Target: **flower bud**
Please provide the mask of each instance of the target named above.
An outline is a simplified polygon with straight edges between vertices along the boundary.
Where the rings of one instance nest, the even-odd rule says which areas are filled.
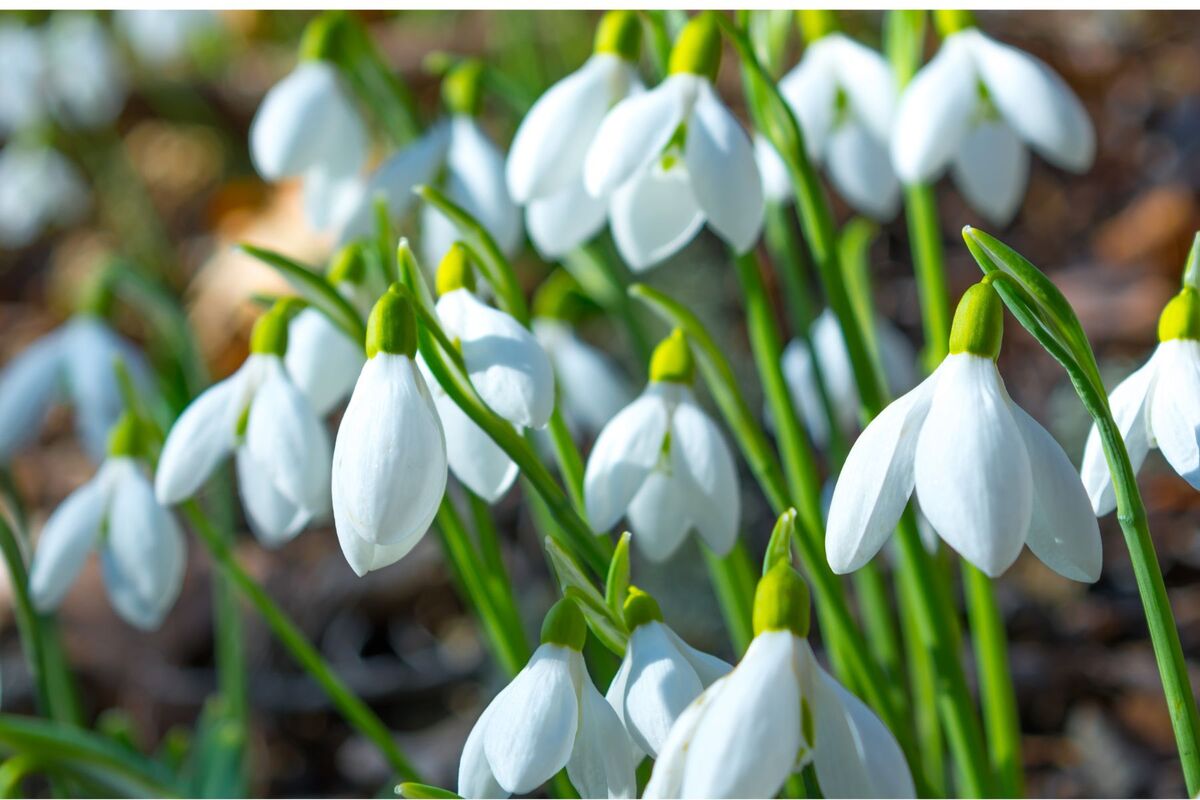
[[[1003,333],[1003,305],[990,280],[985,280],[971,287],[964,293],[955,312],[949,342],[949,354],[967,353],[995,360],[1000,352]]]
[[[436,289],[439,297],[456,290],[464,288],[473,293],[476,288],[474,272],[469,260],[465,246],[460,242],[455,242],[447,251],[439,265],[436,276]]]
[[[669,74],[695,74],[714,81],[719,70],[721,55],[721,38],[714,11],[704,11],[691,19],[680,32],[670,55],[669,66]]]
[[[381,352],[388,354],[400,354],[411,358],[415,355],[417,347],[417,327],[415,315],[410,299],[399,284],[392,284],[388,291],[377,301],[368,318],[365,345],[368,360]]]
[[[292,317],[302,306],[301,302],[293,298],[282,298],[257,320],[251,333],[250,346],[251,353],[275,355],[281,357],[286,354],[288,343],[288,325]]]
[[[821,9],[801,9],[796,12],[797,20],[803,39],[806,43],[811,43],[839,29],[834,11]]]
[[[933,13],[935,26],[940,36],[944,38],[958,32],[976,26],[972,11],[961,9],[935,9]]]
[[[302,61],[315,60],[333,60],[337,44],[337,38],[342,21],[340,12],[327,12],[317,16],[305,27],[300,44],[299,56]]]
[[[451,114],[473,116],[478,114],[482,100],[482,85],[483,63],[480,59],[465,59],[450,69],[443,79],[441,88],[443,102]]]
[[[1160,343],[1177,339],[1200,340],[1200,293],[1194,288],[1188,287],[1181,290],[1165,307],[1158,322],[1158,336]]]
[[[655,599],[649,594],[634,586],[630,586],[628,595],[625,601],[623,613],[626,625],[630,632],[643,625],[653,621],[662,623],[664,619],[659,606]]]
[[[652,355],[649,370],[649,378],[651,382],[669,382],[690,385],[695,379],[695,363],[684,332],[677,327],[670,335],[659,343]]]
[[[366,265],[362,245],[358,243],[351,243],[344,246],[336,252],[326,272],[326,276],[330,283],[336,286],[345,283],[356,285],[362,284],[366,276]]]
[[[121,457],[142,458],[147,452],[147,433],[145,425],[137,415],[130,411],[125,411],[109,432],[108,441],[108,453],[110,457]]]
[[[753,628],[756,635],[770,631],[789,630],[797,636],[803,638],[807,636],[810,625],[810,593],[806,582],[787,562],[780,560],[759,581],[755,594],[753,612]]]
[[[594,52],[598,54],[607,53],[615,55],[629,62],[637,62],[640,52],[642,31],[637,12],[628,10],[610,10],[604,14],[597,28],[594,46]]]
[[[582,651],[587,635],[586,621],[574,600],[564,597],[554,604],[545,617],[541,632],[541,643],[546,644],[554,644],[578,651]]]

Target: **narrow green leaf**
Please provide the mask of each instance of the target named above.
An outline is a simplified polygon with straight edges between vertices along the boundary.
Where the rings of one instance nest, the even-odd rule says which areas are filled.
[[[460,795],[448,790],[439,787],[413,782],[405,782],[397,786],[400,796],[412,800],[447,800],[461,797]]]
[[[617,655],[623,655],[628,636],[623,620],[609,606],[572,556],[553,539],[548,536],[545,540],[545,548],[563,594],[576,600],[584,614],[590,628],[600,642]]]
[[[628,594],[630,583],[630,548],[631,533],[627,530],[620,537],[614,551],[606,580],[605,601],[618,618],[623,618],[624,603]]]
[[[792,560],[791,543],[796,531],[797,512],[795,508],[790,508],[780,515],[775,525],[767,547],[763,562],[763,572],[764,576],[779,560],[785,560],[790,564]]]
[[[315,308],[323,313],[356,342],[365,342],[365,323],[357,311],[325,278],[314,270],[288,257],[273,251],[243,243],[238,248],[276,270]]]

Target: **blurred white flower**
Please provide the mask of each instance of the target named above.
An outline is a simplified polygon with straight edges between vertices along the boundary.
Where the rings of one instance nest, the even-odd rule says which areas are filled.
[[[58,12],[52,15],[45,30],[47,96],[58,120],[68,127],[91,128],[104,126],[114,121],[122,109],[128,92],[127,77],[118,57],[108,32],[96,17],[90,14]]]
[[[711,81],[719,64],[719,33],[708,11],[687,22],[672,52],[670,76],[654,89],[625,98],[606,115],[589,148],[584,165],[585,187],[593,197],[609,198],[609,220],[614,239],[625,261],[639,272],[666,259],[691,241],[705,223],[736,252],[747,251],[759,237],[764,217],[763,192],[751,142],[744,129],[718,97]]]
[[[46,64],[43,39],[39,29],[9,20],[0,25],[0,135],[7,137],[40,122],[47,110],[44,83]]]
[[[893,165],[902,182],[911,183],[934,181],[948,166],[952,166],[955,183],[969,204],[991,222],[1005,225],[1018,210],[1028,180],[1029,146],[1057,167],[1081,173],[1091,165],[1095,150],[1095,132],[1083,106],[1065,82],[1043,62],[1015,48],[996,41],[972,27],[947,36],[934,58],[919,71],[902,95],[895,121],[891,149]]]
[[[7,248],[18,248],[30,244],[45,230],[53,226],[67,226],[79,220],[90,207],[90,195],[88,187],[74,165],[57,151],[46,146],[13,142],[0,150],[0,244]]]
[[[602,429],[589,456],[584,479],[585,506],[590,522],[598,532],[610,529],[623,516],[628,516],[634,542],[645,555],[656,561],[665,560],[679,547],[688,531],[694,527],[711,549],[720,555],[727,554],[735,542],[740,510],[737,476],[733,458],[719,429],[696,402],[689,386],[694,377],[694,366],[683,333],[677,330],[659,345],[652,358],[649,384],[641,396],[619,413]]]
[[[114,11],[114,24],[126,40],[137,59],[148,67],[157,68],[170,67],[185,59],[189,54],[189,50],[201,38],[215,31],[219,24],[216,12],[209,10],[145,9],[127,9]]]
[[[799,64],[779,81],[779,90],[796,115],[804,137],[808,157],[815,164],[826,163],[832,181],[839,194],[858,212],[880,221],[891,220],[899,209],[901,188],[891,165],[889,146],[897,93],[895,81],[888,62],[877,52],[839,33],[829,33],[808,45]],[[767,197],[776,202],[789,201],[793,196],[791,181],[780,155],[763,136],[755,137],[756,154]]]
[[[560,320],[543,317],[533,319],[532,327],[534,334],[551,361],[558,388],[560,405],[567,424],[573,428],[578,427],[591,434],[596,433],[623,408],[633,400],[633,393],[628,381],[608,355],[579,338],[569,324]]]

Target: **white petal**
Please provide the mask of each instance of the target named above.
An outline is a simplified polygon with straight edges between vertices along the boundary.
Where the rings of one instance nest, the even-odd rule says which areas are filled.
[[[0,375],[0,462],[7,462],[14,452],[35,437],[50,403],[54,401],[59,385],[60,370],[62,363],[62,331],[56,331],[36,341],[6,365]]]
[[[998,42],[977,31],[972,31],[974,53],[980,73],[993,101],[1010,125],[1046,159],[1065,169],[1080,173],[1090,167],[1095,153],[1095,134],[1090,119],[1079,100],[1067,84],[1042,61],[1013,47]]]
[[[842,34],[833,34],[824,38],[834,50],[833,65],[839,85],[843,88],[856,117],[863,121],[875,140],[886,144],[890,139],[897,98],[896,81],[887,60],[878,52]]]
[[[320,415],[325,415],[350,394],[365,360],[363,349],[351,339],[324,314],[312,308],[305,308],[289,323],[288,342],[285,364],[291,380],[306,395],[313,410]]]
[[[683,797],[774,797],[791,773],[801,747],[800,702],[799,682],[793,667],[796,639],[790,631],[769,631],[756,636],[739,665],[724,681],[722,691],[713,698],[694,732],[687,754],[681,788]]]
[[[965,353],[947,357],[938,371],[941,375],[917,444],[915,459],[916,491],[922,510],[940,537],[967,560],[994,578],[1015,562],[1026,539],[1032,514],[1033,488],[1030,460],[994,361]]]
[[[526,210],[526,224],[530,237],[538,251],[547,260],[554,260],[591,240],[604,226],[608,210],[606,200],[594,198],[586,192],[581,181],[577,181],[552,194],[531,201]]]
[[[621,722],[625,725],[625,701],[626,689],[631,668],[630,652],[628,647],[616,674],[611,681],[605,695],[605,699]],[[632,762],[635,766],[639,764],[645,756],[645,752],[634,742],[631,736],[626,736],[630,751]]]
[[[612,527],[621,517],[659,460],[668,427],[667,408],[656,390],[646,392],[612,419],[597,438],[585,470],[584,487],[587,515],[593,527],[600,532]]]
[[[1123,439],[1134,471],[1139,470],[1151,446],[1152,436],[1150,429],[1149,399],[1153,390],[1157,373],[1156,354],[1142,367],[1122,381],[1109,395],[1109,406]],[[1098,430],[1094,424],[1086,443],[1081,470],[1081,476],[1097,515],[1105,515],[1116,508],[1115,492]]]
[[[741,125],[719,99],[710,85],[703,83],[688,123],[685,147],[685,157],[694,195],[710,226],[738,254],[753,246],[761,232],[765,214],[763,191],[751,141]]]
[[[507,792],[525,795],[541,785],[566,765],[573,749],[580,721],[576,671],[584,667],[578,653],[557,645],[543,644],[535,652],[527,665],[494,702],[494,713],[484,734],[484,751],[497,781]]]
[[[631,633],[628,645],[631,661],[624,697],[624,721],[631,736],[640,749],[655,757],[664,743],[675,721],[691,702],[702,692],[704,687],[694,669],[668,636],[665,625],[659,622],[650,622],[639,626]]]
[[[167,504],[179,503],[195,494],[217,466],[233,449],[238,421],[247,400],[247,376],[244,365],[237,373],[215,384],[198,396],[181,414],[168,433],[158,463],[155,481],[156,494],[160,502]]]
[[[635,766],[625,729],[613,710],[597,690],[581,664],[581,672],[578,728],[571,754],[566,766],[568,777],[580,796],[586,798],[636,798]]]
[[[1057,572],[1071,579],[1091,583],[1099,578],[1102,566],[1102,547],[1097,519],[1078,473],[1063,449],[1046,430],[1016,404],[1011,404],[1012,413],[1022,436],[1031,463],[1034,493],[1031,522],[1026,543],[1037,557]]]
[[[1150,427],[1157,445],[1172,468],[1195,488],[1200,488],[1200,343],[1195,340],[1177,339],[1160,344],[1155,356],[1157,378],[1150,403]]]
[[[314,515],[286,495],[271,481],[269,468],[246,447],[237,448],[235,460],[239,492],[251,530],[263,545],[271,548],[279,546],[295,537],[309,524]]]
[[[482,303],[468,289],[459,289],[442,296],[436,306],[438,316],[448,334],[459,339],[470,380],[482,399],[498,414],[518,426],[537,428],[545,426],[553,410],[555,395],[554,377],[549,359],[531,332],[506,313]]]
[[[801,128],[809,158],[818,163],[822,160],[828,135],[833,125],[836,108],[837,85],[835,67],[833,63],[836,48],[831,37],[823,37],[807,47],[800,63],[779,80],[779,90],[794,112]]]
[[[489,503],[493,503],[500,499],[513,484],[519,472],[517,466],[499,446],[477,425],[468,417],[447,394],[435,391],[435,404],[442,422],[449,465],[456,478],[475,494]]]
[[[90,456],[100,462],[106,454],[108,434],[125,408],[116,378],[115,365],[119,359],[126,366],[138,389],[149,394],[150,385],[144,360],[141,354],[103,322],[91,315],[77,315],[67,325],[62,354],[66,385],[75,409],[77,430]]]
[[[609,213],[610,229],[623,259],[635,272],[642,271],[664,260],[678,251],[695,237],[704,224],[704,216],[695,197],[687,168],[683,161],[676,158],[670,169],[664,170],[661,161],[653,162],[613,193]]]
[[[838,477],[829,509],[826,539],[826,553],[831,569],[840,574],[858,569],[875,555],[893,530],[905,507],[914,487],[914,458],[921,429],[929,412],[930,404],[943,370],[940,366],[932,375],[911,391],[894,401],[873,420],[854,443]]]
[[[38,540],[35,554],[30,567],[29,588],[34,605],[43,612],[56,608],[80,571],[100,532],[105,508],[109,497],[109,483],[103,467],[96,476],[69,495],[50,516]]]
[[[969,121],[976,106],[977,74],[968,43],[958,33],[946,38],[934,58],[919,71],[903,93],[896,114],[891,149],[893,165],[898,176],[904,183],[917,183],[930,181],[937,177],[953,157],[968,129]]]
[[[689,512],[692,521],[710,548],[718,555],[726,555],[735,543],[740,513],[740,497],[736,469],[731,451],[716,424],[695,403],[688,391],[672,413],[670,449],[671,464],[677,478],[685,489],[689,489]]]
[[[366,186],[365,180],[355,171],[339,172],[323,162],[303,172],[303,197],[306,218],[311,226],[318,231],[340,231],[361,203]]]
[[[762,183],[764,196],[769,202],[782,203],[790,202],[793,196],[791,180],[786,164],[772,144],[762,134],[755,134],[753,140],[756,162]]]
[[[338,239],[342,243],[369,235],[375,228],[375,204],[381,200],[386,204],[393,221],[398,221],[408,212],[416,198],[413,192],[414,186],[430,183],[442,167],[449,138],[447,125],[439,124],[430,129],[426,134],[397,152],[381,164],[370,177],[352,209],[347,213],[347,220]]]
[[[361,577],[372,571],[384,568],[400,560],[419,544],[422,536],[414,536],[392,545],[382,545],[365,539],[335,495],[333,508],[335,528],[339,543],[348,564],[357,576]]]
[[[954,158],[953,173],[955,183],[971,207],[993,224],[1004,225],[1011,221],[1019,208],[1026,190],[1029,168],[1029,157],[1026,147],[1003,121],[986,120],[975,125],[964,138]]]
[[[485,754],[483,744],[485,732],[489,724],[493,711],[500,696],[496,697],[484,710],[471,731],[465,743],[459,764],[457,793],[461,797],[470,799],[508,797],[509,793],[496,782]]]
[[[532,325],[534,333],[551,360],[559,390],[559,402],[569,423],[578,423],[591,432],[597,432],[633,399],[633,392],[626,377],[608,355],[577,337],[567,324],[547,319],[535,319]]]
[[[715,682],[689,705],[676,721],[654,764],[652,773],[643,793],[644,800],[655,798],[681,798],[683,776],[692,739],[711,702],[723,689],[727,678],[721,678]]]
[[[885,140],[880,140],[857,119],[850,119],[839,125],[830,138],[827,157],[830,176],[838,192],[856,210],[878,221],[885,222],[895,217],[900,205],[901,186],[893,171]]]
[[[693,494],[689,486],[662,471],[657,470],[650,473],[630,503],[627,512],[634,543],[642,554],[652,561],[661,562],[669,558],[681,545],[691,525],[689,505]]]
[[[702,684],[707,687],[722,678],[731,671],[732,666],[721,659],[696,649],[688,644],[672,630],[664,625],[665,633],[674,645],[694,669]]]

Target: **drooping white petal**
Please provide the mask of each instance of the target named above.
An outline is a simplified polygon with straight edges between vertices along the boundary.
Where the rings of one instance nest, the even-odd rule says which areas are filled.
[[[670,156],[650,164],[613,193],[609,209],[610,229],[622,258],[634,272],[643,271],[673,255],[694,238],[704,224],[704,215],[694,195],[687,165],[676,156]],[[669,167],[664,168],[664,163],[669,161]]]
[[[494,503],[507,492],[515,480],[519,471],[516,465],[508,456],[448,395],[435,385],[432,392],[445,437],[448,463],[456,478],[475,494],[489,503]],[[418,361],[428,384],[434,380],[428,373],[423,361]]]
[[[1062,448],[1047,431],[1016,404],[1012,404],[1011,409],[1026,448],[1032,469],[1033,489],[1032,517],[1026,543],[1037,557],[1057,572],[1073,580],[1093,582],[1099,578],[1102,566],[1102,546],[1097,520],[1086,491],[1074,466]]]
[[[1033,488],[1030,460],[995,363],[987,358],[964,353],[948,356],[938,370],[940,377],[915,449],[915,486],[922,510],[940,537],[968,561],[994,578],[1013,564],[1025,542],[1032,514]]]
[[[652,621],[637,627],[630,635],[628,646],[631,657],[623,704],[624,722],[629,734],[640,749],[655,757],[664,743],[675,721],[686,708],[703,690],[704,686],[696,672],[668,635],[666,626],[660,622]]]
[[[36,436],[42,419],[59,388],[63,336],[61,330],[49,334],[36,341],[19,354],[0,371],[0,462],[7,462],[13,453]]]
[[[764,196],[769,201],[775,203],[789,203],[793,196],[791,182],[787,167],[781,156],[771,143],[762,134],[755,134],[753,141],[756,161],[762,183]]]
[[[833,126],[836,108],[835,104],[838,89],[834,59],[836,46],[832,46],[832,37],[823,37],[807,47],[800,62],[779,80],[779,90],[794,112],[801,129],[809,158],[818,164],[822,160],[828,135]]]
[[[642,554],[652,561],[659,562],[665,561],[679,548],[691,526],[691,515],[693,511],[690,507],[693,493],[690,486],[661,470],[656,470],[649,474],[629,504],[627,513],[634,543]]]
[[[238,372],[208,388],[193,401],[178,418],[167,435],[158,463],[155,479],[156,494],[160,502],[173,505],[190,497],[200,488],[220,462],[232,452],[239,418],[248,400],[248,361]]]
[[[138,389],[149,392],[150,388],[145,363],[141,354],[98,318],[87,314],[78,314],[66,325],[61,357],[65,373],[65,382],[75,409],[77,431],[89,455],[97,462],[103,460],[107,450],[107,439],[111,428],[117,421],[124,407],[115,372],[116,361],[122,361]]]
[[[416,198],[413,190],[415,186],[430,183],[443,165],[449,140],[449,127],[443,123],[434,126],[422,136],[387,159],[371,175],[353,207],[349,212],[338,241],[343,243],[368,235],[373,231],[375,223],[375,204],[380,201],[386,204],[393,221],[398,221],[408,212]]]
[[[676,478],[687,491],[691,519],[707,544],[718,555],[726,555],[735,543],[740,513],[740,499],[736,470],[731,452],[722,434],[710,417],[696,405],[690,393],[685,390],[671,417],[670,457]]]
[[[465,288],[452,291],[439,298],[436,308],[438,316],[448,334],[460,340],[463,358],[472,384],[483,400],[498,414],[518,426],[537,428],[545,426],[553,410],[555,394],[554,378],[549,359],[532,333],[508,314],[484,304]]]
[[[690,111],[703,78],[687,74],[677,74],[669,77],[654,89],[627,97],[609,111],[593,138],[584,163],[584,180],[587,191],[595,197],[606,197],[658,158]]]
[[[559,390],[559,401],[569,424],[578,423],[591,432],[597,432],[633,399],[633,393],[625,376],[605,353],[578,338],[567,324],[545,318],[533,320],[532,327],[535,335],[551,360]]]
[[[936,178],[951,161],[968,129],[969,121],[975,109],[977,72],[968,45],[958,33],[945,38],[935,57],[919,71],[907,87],[899,102],[894,123],[891,150],[893,166],[900,180],[906,183],[926,182]]]
[[[719,696],[728,678],[724,677],[715,682],[691,703],[677,719],[660,751],[649,780],[643,792],[644,800],[655,798],[682,798],[682,786],[687,759],[694,734],[714,698]]]
[[[1188,339],[1175,339],[1160,344],[1155,355],[1156,382],[1150,401],[1150,428],[1158,447],[1172,468],[1195,488],[1200,488],[1200,342]]]
[[[686,757],[680,797],[774,797],[791,773],[802,743],[800,719],[800,687],[793,665],[795,648],[798,641],[790,631],[767,631],[755,637],[739,665],[724,680],[722,689],[710,702],[694,733]]]
[[[310,168],[303,173],[303,196],[305,215],[310,225],[317,231],[340,231],[360,204],[366,187],[366,181],[353,169],[342,173],[324,162]]]
[[[584,668],[580,654],[559,645],[542,644],[534,653],[529,662],[493,703],[494,712],[484,733],[483,748],[497,782],[507,791],[514,794],[526,794],[541,785],[566,765],[572,753],[580,721],[578,683],[575,672]]]
[[[547,260],[558,259],[575,248],[591,240],[604,226],[607,215],[608,205],[606,199],[598,199],[587,193],[580,180],[552,194],[531,201],[527,207],[525,219],[530,238],[540,254]]]
[[[973,126],[964,138],[954,158],[953,175],[955,183],[970,206],[995,225],[1005,225],[1011,221],[1019,208],[1027,186],[1029,167],[1028,150],[1007,124],[1000,120],[984,120]]]
[[[930,403],[943,372],[942,366],[914,389],[891,403],[867,427],[851,448],[835,486],[829,511],[826,538],[826,553],[831,568],[837,573],[846,573],[859,568],[874,556],[889,536],[905,507],[914,487],[914,459],[921,429],[930,411]]]
[[[981,76],[988,89],[989,96],[1009,124],[1043,157],[1060,167],[1080,173],[1090,167],[1095,153],[1095,134],[1091,121],[1078,98],[1062,79],[1042,61],[1016,48],[1000,43],[974,29],[963,34],[971,37],[971,46]]]
[[[108,478],[103,467],[98,474],[67,497],[51,515],[37,542],[37,547],[30,567],[29,588],[33,603],[40,611],[49,611],[57,607],[81,569],[100,532],[104,513],[110,494]]]
[[[843,90],[855,117],[862,121],[877,142],[886,143],[891,139],[893,117],[897,100],[896,82],[887,60],[877,51],[841,34],[832,34],[823,38],[833,50],[832,64],[836,74],[838,84]]]
[[[584,481],[585,504],[589,521],[596,530],[605,531],[612,527],[623,514],[659,460],[668,427],[667,409],[657,387],[653,386],[613,418],[600,433],[587,462]]]
[[[705,82],[700,85],[698,97],[689,118],[684,152],[693,193],[710,227],[738,254],[753,246],[761,232],[765,213],[763,191],[751,141],[741,125],[720,100],[710,84]]]
[[[1124,441],[1131,464],[1135,472],[1140,469],[1151,446],[1153,437],[1150,428],[1149,399],[1153,390],[1157,373],[1157,351],[1148,362],[1121,382],[1109,396],[1109,406]],[[1105,515],[1116,508],[1116,497],[1098,429],[1093,425],[1086,443],[1081,469],[1081,476],[1096,515]]]
[[[288,343],[285,364],[291,380],[306,396],[312,409],[319,415],[326,414],[351,393],[365,359],[363,349],[351,339],[324,314],[310,307],[301,310],[289,324]]]
[[[264,546],[272,548],[277,547],[297,536],[310,522],[313,515],[285,494],[271,480],[270,468],[256,458],[248,448],[243,447],[236,449],[235,462],[239,493],[249,526],[256,537]]]
[[[511,794],[497,783],[493,775],[483,747],[484,737],[499,695],[483,711],[465,742],[459,765],[457,794],[469,800],[491,798],[506,798]]]
[[[885,140],[880,140],[858,119],[850,119],[838,126],[829,138],[827,160],[830,177],[839,194],[856,210],[878,221],[888,221],[896,215],[900,204],[901,187],[893,171]]]
[[[702,684],[706,687],[712,684],[730,672],[732,666],[721,659],[692,647],[668,627],[664,626],[666,635],[695,671]]]
[[[597,690],[581,663],[579,671],[583,673],[579,685],[579,720],[573,748],[566,766],[568,777],[580,796],[590,798],[636,798],[635,766],[626,731],[617,715]]]

